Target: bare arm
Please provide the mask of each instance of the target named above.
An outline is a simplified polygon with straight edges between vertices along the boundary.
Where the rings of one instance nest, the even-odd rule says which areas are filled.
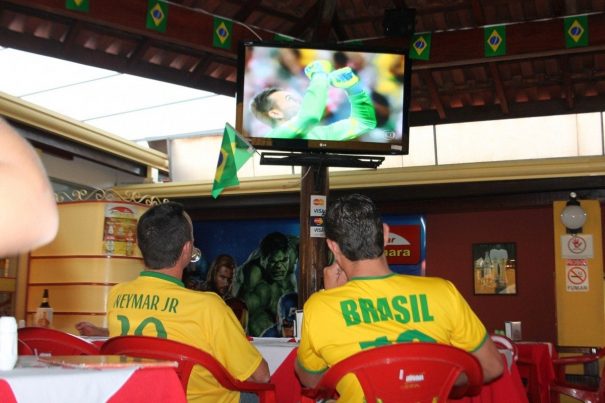
[[[80,335],[85,336],[109,336],[108,328],[99,327],[89,322],[84,321],[76,323],[75,327],[78,331]]]
[[[488,383],[497,378],[504,372],[504,365],[502,357],[492,340],[488,337],[486,341],[479,349],[472,353],[479,361],[483,370],[484,378],[484,383]]]
[[[263,359],[255,371],[247,380],[247,381],[259,383],[268,383],[270,379],[270,374],[267,362]]]
[[[295,371],[302,385],[306,387],[313,388],[318,384],[324,373],[313,373],[307,372],[299,363],[296,359]]]
[[[4,120],[0,119],[0,192],[3,196],[0,211],[0,223],[3,230],[0,236],[0,256],[22,253],[29,251],[52,241],[56,235],[59,223],[57,207],[52,189],[42,164],[33,148]]]

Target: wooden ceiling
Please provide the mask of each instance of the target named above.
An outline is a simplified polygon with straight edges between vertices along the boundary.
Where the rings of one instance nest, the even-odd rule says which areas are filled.
[[[0,46],[10,47],[109,69],[175,83],[231,96],[235,95],[237,41],[242,40],[272,40],[280,34],[311,42],[337,42],[360,40],[366,45],[408,47],[412,37],[405,34],[386,37],[383,22],[386,10],[411,8],[416,10],[415,32],[432,32],[431,54],[429,61],[414,61],[412,79],[410,125],[421,125],[605,110],[605,0],[258,0],[169,0],[167,29],[162,33],[146,28],[148,0],[88,0],[88,12],[74,11],[66,8],[66,0],[0,0]],[[563,31],[563,17],[587,13],[589,41],[585,47],[566,48]],[[506,24],[507,54],[497,57],[484,57],[484,26]],[[234,20],[231,50],[213,47],[213,21],[216,16]]]

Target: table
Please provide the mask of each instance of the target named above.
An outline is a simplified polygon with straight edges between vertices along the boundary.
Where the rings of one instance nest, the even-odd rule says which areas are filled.
[[[8,371],[0,371],[0,400],[4,403],[35,403],[43,401],[46,403],[95,402],[126,403],[137,402],[165,402],[186,403],[186,397],[176,372],[173,368],[165,367],[96,369],[70,368],[49,365],[38,362],[35,356],[20,356],[15,369]]]
[[[556,378],[552,361],[553,356],[556,356],[556,352],[552,344],[547,342],[516,342],[518,349],[519,355],[517,363],[521,378],[526,379],[527,391],[532,403],[546,403],[550,402],[549,389],[549,385]]]
[[[501,377],[490,383],[483,386],[479,395],[474,397],[467,397],[460,399],[449,399],[448,402],[453,403],[527,403],[528,401],[524,386],[523,386],[517,365],[513,362],[509,367],[505,364],[505,371]]]
[[[266,360],[268,364],[271,377],[271,383],[275,384],[276,399],[277,403],[293,403],[300,401],[301,391],[301,386],[296,376],[294,371],[297,349],[299,344],[291,339],[285,338],[252,338],[252,342]]]

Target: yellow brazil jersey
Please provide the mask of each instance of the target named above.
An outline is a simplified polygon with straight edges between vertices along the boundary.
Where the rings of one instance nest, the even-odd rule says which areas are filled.
[[[217,294],[210,292],[193,291],[185,288],[182,282],[174,277],[151,271],[143,271],[138,279],[117,285],[111,289],[108,301],[108,320],[110,337],[122,335],[144,335],[171,339],[194,346],[211,354],[237,379],[244,380],[252,375],[261,362],[262,356],[247,339],[241,325],[231,310]],[[188,384],[187,397],[189,402],[239,402],[239,393],[228,391],[220,386],[214,379],[210,373],[200,366],[195,366]]]
[[[353,278],[343,286],[314,293],[305,304],[301,341],[297,358],[300,365],[310,372],[321,373],[330,366],[364,349],[399,342],[411,342],[418,341],[444,343],[471,352],[481,347],[487,336],[486,329],[451,282],[444,279],[393,274],[379,277]],[[357,382],[350,376],[339,383],[338,387],[342,402],[363,402],[363,394]]]

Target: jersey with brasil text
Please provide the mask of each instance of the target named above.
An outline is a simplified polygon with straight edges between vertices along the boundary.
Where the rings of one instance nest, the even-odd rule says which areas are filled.
[[[124,335],[141,335],[165,338],[185,343],[205,351],[215,357],[237,380],[245,380],[253,374],[262,360],[262,356],[247,339],[239,322],[232,311],[216,293],[195,291],[185,288],[182,282],[174,277],[151,271],[143,271],[137,279],[112,287],[108,300],[108,315],[109,337]],[[187,390],[187,402],[210,402],[235,403],[239,401],[239,393],[224,389],[207,370],[199,366],[195,366],[190,377]]]
[[[342,286],[314,293],[305,304],[301,340],[297,357],[299,364],[309,372],[321,373],[334,364],[364,349],[400,342],[434,342],[451,345],[472,352],[480,348],[488,336],[484,326],[452,283],[444,279],[393,274],[377,277],[352,278]],[[341,395],[341,401],[352,402],[363,402],[363,394],[359,385],[351,375],[340,381],[337,389]]]

